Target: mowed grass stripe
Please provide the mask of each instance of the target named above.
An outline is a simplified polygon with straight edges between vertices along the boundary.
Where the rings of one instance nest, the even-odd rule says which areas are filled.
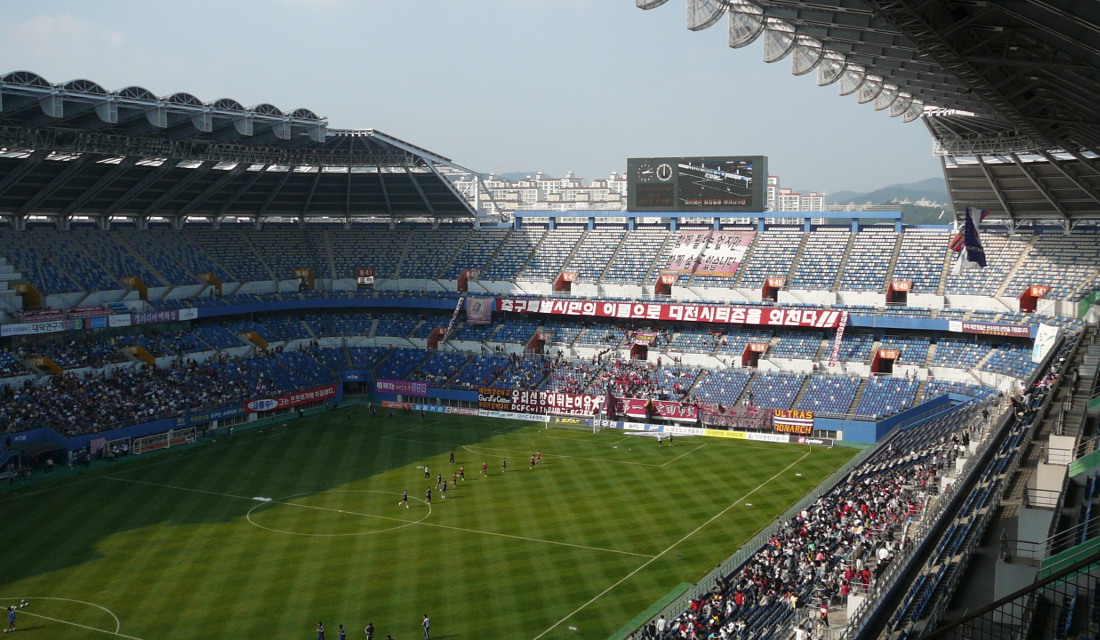
[[[10,506],[43,529],[38,536],[0,533],[13,555],[46,554],[0,580],[2,593],[61,593],[92,601],[100,597],[116,604],[125,632],[149,640],[234,636],[283,638],[310,637],[318,618],[324,620],[331,636],[342,621],[353,638],[372,620],[382,636],[419,637],[420,615],[430,613],[437,636],[504,638],[527,637],[553,625],[613,583],[619,586],[571,619],[588,636],[608,635],[679,582],[694,582],[745,539],[801,494],[848,456],[817,449],[799,467],[805,478],[774,483],[775,503],[754,499],[755,509],[734,509],[656,560],[606,551],[621,550],[653,557],[727,506],[733,491],[762,482],[807,449],[736,446],[744,443],[678,438],[675,447],[658,447],[654,441],[611,432],[556,431],[461,417],[445,417],[439,424],[404,418],[348,421],[338,412],[256,430],[241,429],[235,438],[108,468],[117,477],[241,496],[237,499],[117,482],[79,483],[79,477]],[[425,524],[389,532],[331,538],[293,536],[261,530],[243,519],[254,494],[275,498],[306,493],[302,503],[363,512],[364,527],[379,523],[373,515],[404,517],[424,507],[397,514],[397,500],[355,492],[408,490],[418,499],[429,484],[414,467],[427,461],[435,474],[452,475],[446,458],[453,442],[515,451],[507,475],[500,474],[500,457],[456,450],[469,479],[451,492]],[[308,532],[359,527],[348,514],[272,504],[282,523]],[[51,640],[87,637],[87,632],[50,627]],[[541,448],[544,463],[528,471],[528,456]],[[478,476],[482,458],[489,460],[491,478]],[[406,431],[416,443],[382,437]],[[457,530],[465,529],[531,538],[527,540]],[[79,513],[82,527],[65,526]]]

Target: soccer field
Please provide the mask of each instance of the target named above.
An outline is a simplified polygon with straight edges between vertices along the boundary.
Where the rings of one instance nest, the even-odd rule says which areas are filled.
[[[573,637],[604,639],[683,582],[695,582],[855,453],[854,449],[832,449],[701,438],[677,438],[673,446],[617,431],[585,432],[450,415],[387,419],[359,411],[349,421],[341,411],[238,432],[231,442],[223,438],[144,457],[100,465],[82,473],[59,469],[53,479],[0,491],[5,523],[0,534],[0,604],[6,607],[25,597],[31,605],[18,611],[18,632],[51,639],[126,638],[148,640],[235,638],[274,639],[314,638],[319,619],[334,640],[341,622],[355,640],[372,621],[378,638],[420,639],[422,614],[431,615],[433,639],[529,640]],[[434,479],[441,473],[448,481],[461,464],[467,477],[442,500]],[[541,463],[530,469],[529,458],[541,450]],[[407,488],[412,508],[397,504]],[[430,507],[423,499],[429,485],[434,491]],[[430,466],[430,482],[419,467]]]

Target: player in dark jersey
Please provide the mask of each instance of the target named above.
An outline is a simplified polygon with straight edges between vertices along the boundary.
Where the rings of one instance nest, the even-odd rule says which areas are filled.
[[[343,625],[339,623],[339,632],[338,636],[339,640],[347,640],[346,631]]]
[[[536,462],[536,458],[533,454],[530,459],[530,470],[533,470],[535,466]]]
[[[449,456],[449,461],[451,465],[455,464],[455,453],[452,449]]]
[[[502,472],[506,472],[507,468],[507,461],[505,457],[503,460],[502,458]]]
[[[316,629],[317,633],[317,640],[325,640],[325,631],[323,623],[319,621]]]
[[[464,482],[464,466],[460,466],[458,474],[460,479]]]
[[[369,622],[367,626],[365,627],[364,632],[367,640],[373,640],[374,630],[374,626],[372,622]]]
[[[443,481],[442,484],[441,493],[443,501],[444,500],[446,499],[447,489],[448,486],[446,481]]]
[[[487,462],[483,461],[481,469],[481,473],[483,476],[487,476]]]
[[[430,505],[431,503],[431,499],[432,491],[431,487],[428,487],[426,491],[425,497],[425,501]]]
[[[443,479],[441,474],[437,474],[437,481],[436,488],[439,489],[443,483]]]

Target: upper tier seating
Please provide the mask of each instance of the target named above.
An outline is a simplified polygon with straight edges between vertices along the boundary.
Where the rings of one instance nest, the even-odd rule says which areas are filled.
[[[883,291],[890,261],[898,235],[895,231],[871,228],[859,232],[855,235],[840,283],[839,289],[849,291]]]
[[[601,282],[617,284],[644,284],[651,281],[650,274],[654,264],[665,265],[657,261],[657,255],[670,233],[665,230],[637,230],[627,233],[618,253],[611,258]]]
[[[518,273],[530,260],[536,247],[545,235],[549,233],[546,229],[525,227],[512,231],[510,236],[504,241],[495,257],[485,268],[481,278],[487,280],[505,280],[514,281]]]
[[[561,271],[575,272],[577,276],[575,282],[586,283],[594,283],[598,282],[613,255],[617,249],[625,234],[624,230],[590,230],[580,242],[573,257]]]
[[[945,251],[952,235],[946,230],[911,229],[901,234],[901,244],[892,280],[912,282],[910,292],[921,294],[936,294],[941,283]]]
[[[562,266],[577,245],[585,231],[583,228],[576,227],[560,228],[548,233],[537,251],[531,257],[526,266],[516,278],[520,280],[544,282],[553,281],[562,270]]]
[[[790,288],[796,290],[832,290],[838,273],[841,269],[844,254],[851,234],[848,230],[828,229],[815,231],[809,234],[803,251],[790,284]]]
[[[741,266],[740,287],[760,290],[765,279],[771,277],[785,278],[797,252],[803,236],[801,230],[784,228],[765,231],[756,235],[755,245],[747,264]]]

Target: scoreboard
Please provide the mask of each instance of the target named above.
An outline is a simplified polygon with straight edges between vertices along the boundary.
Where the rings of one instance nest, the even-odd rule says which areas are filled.
[[[764,156],[725,156],[711,157],[628,158],[628,211],[719,212],[758,212],[764,210],[768,159]]]

